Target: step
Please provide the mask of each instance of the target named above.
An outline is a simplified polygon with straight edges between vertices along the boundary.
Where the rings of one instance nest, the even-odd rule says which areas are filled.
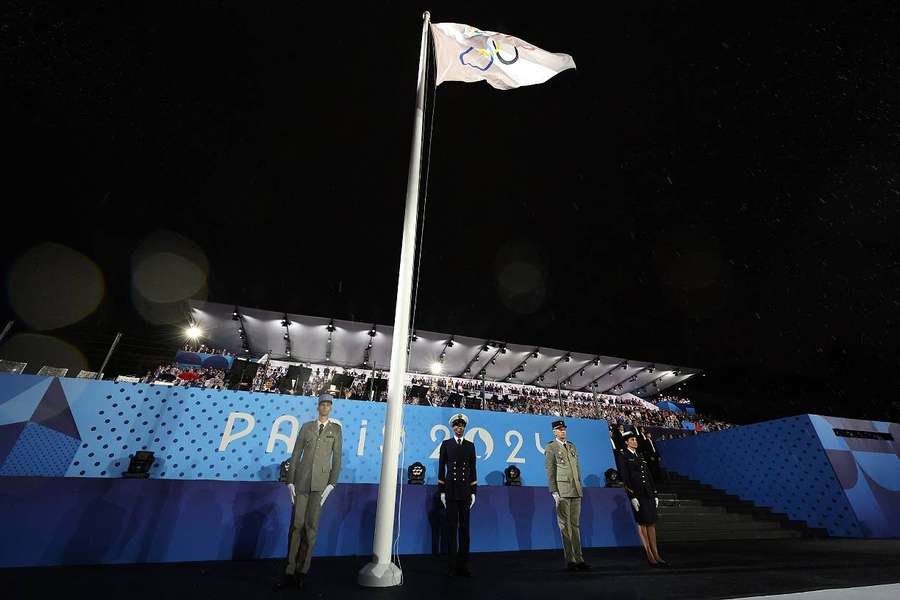
[[[772,522],[740,521],[725,521],[719,522],[707,520],[701,523],[675,522],[671,522],[666,519],[659,519],[657,526],[657,530],[676,531],[683,531],[694,530],[699,528],[705,531],[727,531],[732,530],[736,531],[751,530],[781,530],[779,524]]]
[[[803,537],[800,532],[791,530],[759,530],[715,531],[705,531],[699,528],[697,531],[685,532],[670,532],[658,531],[658,538],[660,542],[682,542],[751,539],[794,539]]]
[[[683,523],[691,523],[700,526],[704,525],[709,522],[738,522],[752,520],[750,516],[741,514],[722,512],[714,512],[710,511],[702,513],[684,513],[676,511],[666,512],[658,512],[661,521]],[[774,523],[777,521],[757,521],[761,523]]]
[[[672,493],[661,492],[657,494],[657,496],[660,500],[661,501],[665,499],[666,500],[676,499],[678,494]]]
[[[725,513],[726,511],[724,507],[718,506],[702,506],[694,505],[672,506],[665,506],[661,504],[657,509],[658,513],[662,514],[673,513],[671,512],[686,514],[691,513],[695,514],[716,513]]]

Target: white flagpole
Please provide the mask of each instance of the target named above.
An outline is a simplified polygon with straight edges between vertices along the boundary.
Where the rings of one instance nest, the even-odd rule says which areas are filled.
[[[398,285],[388,389],[381,473],[378,493],[372,559],[358,574],[358,584],[369,587],[386,587],[399,585],[403,582],[401,569],[391,561],[398,463],[402,428],[402,415],[408,357],[411,303],[417,222],[427,65],[427,37],[429,33],[430,15],[426,10],[423,17],[412,144],[409,166]]]

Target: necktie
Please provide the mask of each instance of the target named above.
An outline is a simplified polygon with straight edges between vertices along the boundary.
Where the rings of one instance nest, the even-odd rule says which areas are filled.
[[[456,438],[457,440],[458,445],[461,446],[461,443],[462,439],[460,438]]]
[[[321,423],[319,424],[318,435],[320,435],[320,437],[323,432],[324,428],[324,424]]]

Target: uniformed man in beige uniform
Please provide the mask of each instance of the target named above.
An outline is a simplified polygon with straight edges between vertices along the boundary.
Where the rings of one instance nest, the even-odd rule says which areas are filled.
[[[332,396],[327,393],[321,393],[318,402],[318,418],[303,425],[295,442],[291,457],[287,480],[293,504],[293,514],[289,534],[289,546],[284,578],[276,587],[300,587],[309,569],[322,507],[337,483],[341,464],[342,440],[342,430],[339,423],[329,418],[332,405]]]
[[[566,439],[566,426],[563,420],[557,420],[552,423],[555,439],[546,445],[544,450],[545,460],[545,468],[548,478],[548,486],[555,502],[558,521],[568,571],[588,571],[591,567],[583,560],[579,524],[583,492],[580,478],[581,474],[575,445]]]

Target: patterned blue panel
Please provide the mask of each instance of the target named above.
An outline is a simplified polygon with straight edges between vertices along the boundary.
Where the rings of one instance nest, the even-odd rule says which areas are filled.
[[[78,447],[79,441],[62,433],[35,423],[28,423],[0,468],[0,476],[63,476],[66,472]]]
[[[82,440],[65,475],[77,477],[120,477],[135,450],[153,450],[157,459],[150,472],[153,478],[276,481],[280,463],[289,456],[299,425],[316,417],[316,399],[308,397],[109,382],[63,378],[53,383],[63,391],[53,397],[67,405]],[[470,420],[466,436],[476,444],[480,484],[502,485],[502,472],[510,463],[520,468],[524,486],[546,486],[542,447],[552,439],[551,424],[555,417],[466,410]],[[385,403],[335,400],[332,415],[343,427],[341,483],[374,483],[380,479]],[[450,433],[448,418],[459,409],[405,405],[401,464],[405,467],[418,460],[426,466],[426,482],[436,481],[437,448]],[[605,420],[566,419],[570,438],[579,449],[585,486],[603,486],[603,472],[614,465]],[[4,391],[4,382],[11,376],[0,376],[0,398]]]
[[[821,445],[808,415],[792,417],[674,440],[657,442],[665,467],[755,503],[787,514],[790,518],[804,521],[813,527],[825,528],[831,536],[862,537],[863,532]]]
[[[810,415],[812,422],[847,498],[851,505],[866,537],[900,537],[900,444],[897,439],[900,432],[900,425],[893,423]],[[890,439],[872,439],[857,437],[850,438],[835,435],[834,429],[890,434]]]
[[[48,377],[29,375],[17,375],[1,374],[0,379],[0,425],[27,421],[34,412],[44,395],[53,378]]]

